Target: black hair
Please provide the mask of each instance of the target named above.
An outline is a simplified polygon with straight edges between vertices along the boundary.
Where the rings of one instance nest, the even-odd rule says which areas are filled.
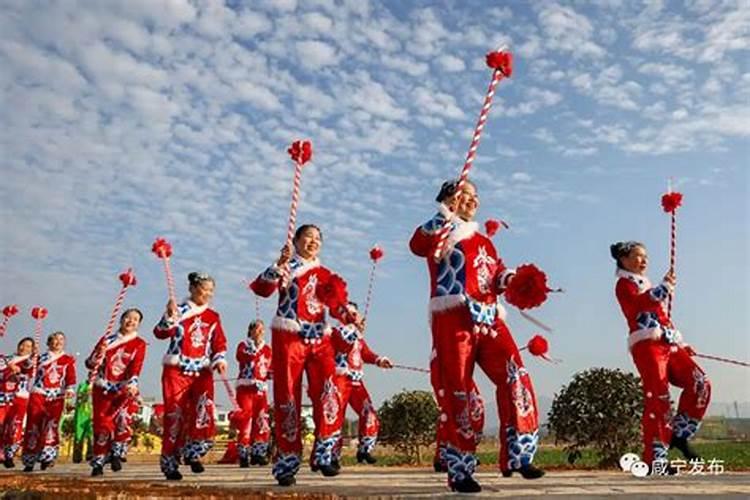
[[[204,282],[209,281],[215,285],[215,281],[213,277],[206,273],[202,272],[192,272],[187,275],[188,282],[190,287],[200,284]]]
[[[130,313],[131,312],[136,312],[139,316],[139,323],[142,322],[143,318],[143,313],[137,308],[134,307],[126,309],[121,315],[120,318],[120,322],[121,324],[126,315]]]
[[[252,320],[248,325],[248,330],[247,328],[248,334],[254,331],[256,327],[259,323],[263,323],[262,320]]]
[[[60,331],[56,331],[52,333],[47,337],[46,345],[49,347],[50,344],[52,339],[56,336],[59,335],[63,336],[64,339],[65,337],[65,336],[64,332]]]
[[[453,180],[448,180],[443,183],[437,196],[436,197],[436,202],[441,203],[455,194],[459,183],[459,179],[451,179]],[[464,183],[468,183],[476,188],[475,184],[471,181],[469,179],[465,179]]]
[[[32,347],[34,343],[34,339],[32,337],[28,336],[20,339],[17,344],[17,349],[19,349],[24,342],[28,341],[32,343]]]
[[[623,269],[623,267],[621,263],[621,259],[628,256],[635,247],[640,247],[645,249],[645,245],[640,242],[636,241],[622,241],[610,245],[610,253],[612,258],[616,260],[617,266],[618,268]]]
[[[356,310],[359,311],[359,308],[357,303],[352,301],[350,301],[349,300],[348,305],[351,306]]]
[[[311,228],[317,230],[320,236],[321,241],[323,237],[322,232],[318,226],[314,224],[303,224],[296,229],[293,239],[294,243],[299,239],[306,230]]]

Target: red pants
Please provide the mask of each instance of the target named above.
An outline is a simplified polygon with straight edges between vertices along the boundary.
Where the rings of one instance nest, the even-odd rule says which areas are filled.
[[[361,452],[371,453],[375,446],[377,439],[380,423],[368,391],[362,382],[354,382],[348,377],[344,375],[337,375],[335,379],[341,401],[341,408],[339,418],[342,424],[345,419],[346,408],[350,405],[358,416],[358,428],[359,450]]]
[[[711,385],[703,370],[683,348],[671,345],[661,340],[645,340],[635,344],[631,352],[636,366],[641,377],[644,394],[644,409],[642,424],[644,446],[643,461],[650,464],[655,460],[666,460],[667,450],[673,434],[679,438],[691,438],[697,431],[701,420],[707,409],[711,394]],[[669,384],[682,388],[677,414],[672,418],[669,391]]]
[[[447,439],[447,414],[443,408],[446,408],[445,397],[445,392],[440,377],[439,363],[435,354],[430,363],[430,379],[438,406],[439,411],[438,420],[436,426],[436,447],[433,462],[444,462],[442,456]],[[469,396],[471,424],[475,434],[475,439],[478,445],[481,440],[485,419],[485,408],[484,401],[475,382],[472,379],[472,388]]]
[[[57,458],[59,441],[59,422],[64,409],[64,398],[60,398],[49,400],[42,394],[32,393],[29,399],[26,426],[23,442],[22,460],[25,466],[29,466],[37,462],[51,463]]]
[[[335,365],[333,348],[329,336],[325,336],[317,343],[307,343],[295,332],[272,328],[272,364],[274,371],[274,406],[275,434],[278,451],[274,472],[275,477],[291,473],[296,474],[300,464],[299,456],[302,451],[302,437],[300,431],[300,421],[303,371],[307,373],[308,393],[313,405],[313,417],[315,424],[316,444],[311,461],[321,465],[330,463],[340,431],[340,398],[334,381]]]
[[[502,470],[517,469],[532,462],[538,443],[538,414],[536,400],[530,378],[523,364],[517,347],[505,323],[498,318],[493,325],[494,334],[474,333],[474,325],[467,307],[459,307],[432,314],[433,339],[436,350],[441,382],[445,390],[444,409],[447,415],[446,430],[446,454],[450,477],[460,478],[464,474],[472,475],[473,469],[465,459],[467,454],[473,456],[477,443],[474,428],[471,422],[471,393],[474,386],[473,372],[475,361],[496,386],[496,399],[500,415],[500,443],[499,463]]]
[[[238,451],[240,458],[247,458],[252,455],[262,457],[267,454],[270,434],[269,408],[267,392],[258,390],[251,386],[239,386],[236,393],[237,402],[244,418],[238,424],[238,434],[237,439]]]
[[[125,390],[115,393],[105,393],[100,387],[94,387],[93,392],[93,413],[92,418],[93,422],[94,442],[93,450],[94,454],[93,463],[103,465],[107,455],[111,452],[113,456],[121,458],[126,455],[128,446],[132,435],[132,421],[139,408],[137,402]]]
[[[181,452],[188,461],[197,460],[208,452],[213,444],[212,440],[215,434],[214,409],[214,395],[213,378],[210,369],[204,369],[195,376],[184,374],[178,366],[163,366],[162,385],[164,404],[164,419],[161,456],[162,472],[173,470],[177,467],[175,456]],[[184,442],[184,446],[180,450],[180,444]]]
[[[11,403],[0,406],[0,450],[6,459],[14,457],[22,442],[23,434],[23,422],[26,414],[28,403],[28,397],[21,397],[15,396]]]

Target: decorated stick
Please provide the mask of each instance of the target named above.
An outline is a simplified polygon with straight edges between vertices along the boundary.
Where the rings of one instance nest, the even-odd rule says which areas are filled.
[[[39,306],[32,308],[31,313],[32,318],[35,319],[35,326],[34,330],[35,346],[40,350],[40,346],[42,333],[43,321],[47,316],[48,312],[46,308]],[[37,369],[39,356],[34,356],[32,375],[31,381],[33,382]]]
[[[543,335],[535,334],[529,341],[526,346],[521,347],[519,350],[523,350],[527,349],[533,355],[544,359],[553,363],[558,363],[561,361],[550,358],[548,354],[549,350],[549,345],[547,339],[542,336]]]
[[[676,213],[677,209],[681,206],[683,195],[677,191],[673,192],[670,181],[667,193],[663,195],[661,201],[662,207],[665,212],[670,214],[670,263],[669,267],[670,273],[675,274],[676,264],[676,240],[677,236]],[[667,316],[671,323],[672,313],[673,292],[670,292],[667,301]]]
[[[174,280],[172,274],[169,263],[169,260],[172,254],[172,247],[170,243],[163,238],[157,238],[152,245],[152,251],[158,258],[162,260],[167,284],[169,300],[176,304],[176,297]]]
[[[4,307],[2,311],[3,317],[2,321],[0,324],[0,337],[3,337],[6,331],[8,323],[11,317],[15,316],[19,312],[19,308],[16,304],[12,304]]]
[[[104,332],[101,338],[107,338],[111,333],[113,329],[127,292],[128,287],[137,285],[136,277],[133,272],[131,267],[126,270],[126,271],[119,275],[119,279],[121,283],[121,287],[114,304],[111,315]],[[89,373],[89,382],[93,383],[102,360],[101,356],[95,360],[95,366]]]
[[[234,410],[238,410],[239,406],[237,402],[235,393],[229,381],[229,380],[225,374],[221,374],[220,377]]]
[[[695,353],[694,356],[702,358],[721,362],[731,364],[747,367],[750,367],[750,363],[717,356],[704,354],[700,353]]]
[[[406,365],[397,364],[393,364],[394,369],[395,368],[412,371],[423,373],[430,373],[430,370],[424,368],[414,367]]]
[[[301,177],[303,166],[312,159],[312,143],[308,140],[297,140],[291,144],[287,151],[295,164],[292,195],[288,224],[286,246],[291,246],[296,226],[296,221],[297,209],[299,202],[301,186]],[[283,271],[282,282],[282,287],[285,288],[288,284],[290,273],[288,267]]]
[[[374,286],[374,280],[377,263],[384,255],[382,248],[376,245],[370,249],[369,255],[372,262],[370,271],[368,287],[365,304],[364,313],[364,319],[367,319],[372,297]]]
[[[475,129],[465,162],[459,176],[456,192],[460,192],[467,179],[475,158],[481,135],[488,117],[496,87],[501,79],[512,76],[512,54],[501,49],[500,50],[486,54],[486,62],[489,67],[493,69],[493,73]],[[436,246],[434,254],[434,260],[439,261],[443,256],[443,251],[449,232],[451,221],[447,219],[439,232],[439,239]]]
[[[255,315],[256,321],[260,320],[260,300],[258,295],[255,295]]]

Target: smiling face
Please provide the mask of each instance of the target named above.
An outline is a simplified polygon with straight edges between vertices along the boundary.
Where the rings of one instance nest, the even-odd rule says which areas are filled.
[[[60,352],[64,349],[65,343],[65,336],[61,333],[52,334],[48,340],[48,347],[51,352],[56,353]]]
[[[33,341],[28,339],[27,339],[19,343],[17,350],[17,355],[21,356],[30,355],[33,349]]]
[[[264,323],[259,320],[254,323],[256,324],[250,326],[248,330],[248,336],[257,344],[263,341],[264,337]]]
[[[465,182],[461,190],[455,196],[457,197],[455,213],[462,219],[465,221],[472,221],[479,207],[479,197],[477,193],[476,188],[471,182]]]
[[[212,299],[214,292],[214,282],[209,280],[204,280],[196,283],[189,288],[191,301],[198,306],[202,306],[208,304]]]
[[[130,310],[124,314],[121,318],[120,323],[120,332],[125,335],[136,332],[138,327],[141,321],[141,317],[139,313],[134,310]]]
[[[623,269],[632,273],[642,275],[646,272],[648,265],[648,256],[645,248],[637,245],[633,247],[627,255],[620,258],[620,263]]]
[[[295,250],[299,256],[306,260],[311,260],[317,258],[322,244],[322,240],[320,232],[316,227],[306,227],[294,240]]]

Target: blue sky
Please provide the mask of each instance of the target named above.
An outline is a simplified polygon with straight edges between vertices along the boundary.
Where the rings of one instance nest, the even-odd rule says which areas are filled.
[[[364,295],[372,243],[384,246],[368,333],[372,347],[402,363],[426,367],[430,344],[426,316],[428,288],[425,263],[409,255],[407,245],[412,229],[435,211],[432,200],[442,180],[458,175],[490,75],[483,61],[485,52],[506,43],[516,56],[514,78],[501,82],[472,175],[483,198],[479,218],[500,217],[512,225],[495,239],[507,265],[536,262],[566,294],[554,296],[535,314],[552,326],[551,351],[563,364],[527,360],[539,394],[550,397],[576,372],[596,365],[634,370],[625,346],[626,326],[613,296],[614,270],[607,245],[619,239],[639,239],[649,246],[655,280],[667,267],[668,220],[658,204],[669,177],[686,198],[679,213],[678,286],[674,319],[698,351],[750,360],[748,248],[748,137],[750,133],[750,8],[747,2],[686,1],[458,2],[277,1],[233,2],[158,0],[52,2],[4,0],[0,12],[0,166],[0,265],[4,278],[0,302],[22,304],[25,315],[15,318],[1,346],[6,350],[33,327],[27,311],[35,303],[49,307],[48,327],[68,332],[72,352],[86,353],[104,327],[118,289],[117,274],[132,264],[140,281],[127,298],[147,314],[142,332],[150,342],[143,392],[158,395],[160,360],[166,346],[149,333],[166,300],[162,269],[148,249],[157,234],[172,241],[179,289],[185,291],[185,275],[195,268],[210,271],[219,281],[215,302],[234,346],[254,313],[253,298],[243,285],[274,259],[284,238],[293,169],[284,150],[293,139],[312,138],[315,151],[313,164],[305,169],[299,222],[318,222],[324,233],[323,260],[347,278],[354,298]],[[705,361],[717,402],[750,401],[750,386],[746,369]],[[377,403],[402,388],[428,388],[427,377],[409,372],[368,369],[368,385]],[[512,311],[509,322],[520,345],[537,330]],[[266,300],[261,309],[270,321],[275,303]],[[480,377],[483,392],[491,399],[489,384]]]

